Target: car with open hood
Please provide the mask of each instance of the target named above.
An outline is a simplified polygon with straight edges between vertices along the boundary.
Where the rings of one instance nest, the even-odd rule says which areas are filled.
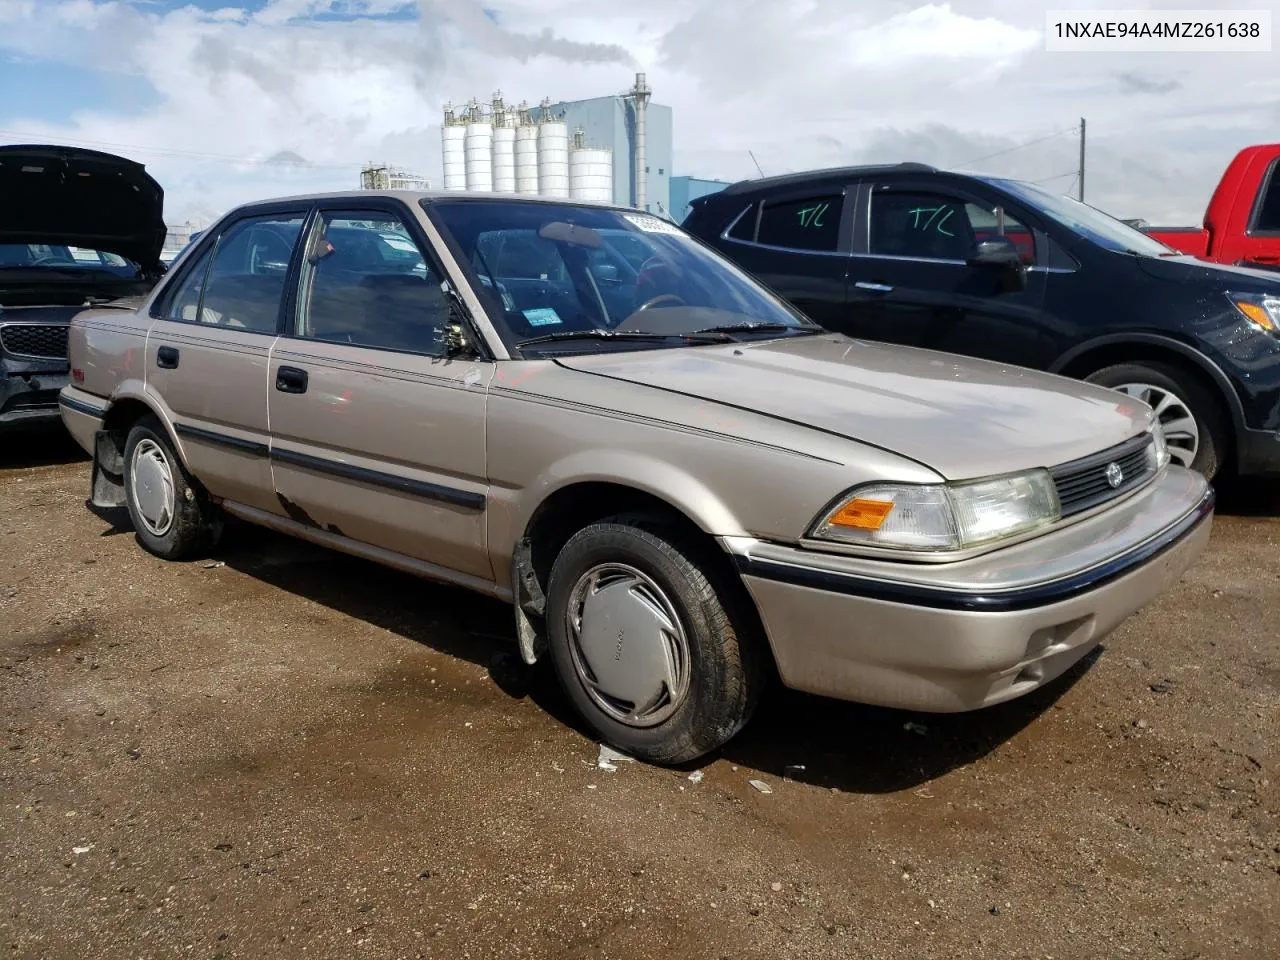
[[[1065,378],[952,355],[854,340],[822,329],[677,226],[637,211],[556,199],[360,191],[243,205],[209,229],[134,314],[88,309],[71,323],[72,382],[59,397],[68,429],[92,456],[92,503],[128,507],[141,546],[162,558],[184,559],[214,548],[225,514],[512,603],[515,643],[529,664],[548,656],[574,705],[603,740],[652,762],[684,762],[721,746],[746,723],[768,676],[818,694],[927,711],[975,710],[1027,693],[1063,674],[1121,621],[1172,585],[1207,543],[1214,497],[1203,476],[1172,463],[1153,409],[1134,397]]]
[[[147,293],[164,272],[158,257],[164,240],[163,191],[142,165],[109,153],[52,145],[12,145],[0,147],[0,425],[58,418],[57,392],[68,382],[67,326],[72,315],[88,306],[116,303]]]

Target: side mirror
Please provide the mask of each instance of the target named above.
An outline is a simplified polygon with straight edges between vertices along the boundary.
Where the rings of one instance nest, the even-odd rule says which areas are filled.
[[[597,278],[604,281],[615,282],[619,282],[619,271],[617,265],[612,263],[604,263],[596,266],[595,271]]]
[[[967,265],[974,268],[996,270],[1002,274],[1003,286],[1006,292],[1025,289],[1027,269],[1015,244],[1004,235],[980,241],[966,261]]]

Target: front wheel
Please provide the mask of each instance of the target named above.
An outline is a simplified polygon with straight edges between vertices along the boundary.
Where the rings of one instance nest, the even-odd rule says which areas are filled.
[[[1158,363],[1125,363],[1103,368],[1085,378],[1090,382],[1112,388],[1141,400],[1152,407],[1164,430],[1166,442],[1173,462],[1197,471],[1212,480],[1223,464],[1229,446],[1227,421],[1220,404],[1208,389],[1178,368]]]
[[[753,623],[731,582],[723,582],[698,554],[659,526],[617,519],[587,526],[571,538],[556,559],[550,576],[546,616],[551,656],[560,681],[577,710],[603,740],[636,757],[653,763],[672,764],[695,759],[723,745],[746,724],[757,700],[763,678],[761,645],[754,634]]]

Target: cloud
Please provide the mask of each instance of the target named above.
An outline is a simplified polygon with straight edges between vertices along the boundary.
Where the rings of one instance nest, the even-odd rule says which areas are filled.
[[[1160,80],[1142,75],[1134,72],[1123,72],[1117,75],[1121,91],[1125,93],[1150,94],[1167,94],[1182,88],[1182,84],[1175,78]]]
[[[1068,190],[1078,162],[1077,121],[1088,117],[1087,200],[1118,214],[1168,222],[1197,222],[1217,179],[1237,148],[1273,138],[1280,113],[1280,83],[1274,54],[1049,54],[1043,49],[1044,9],[1018,0],[791,0],[654,0],[627,5],[575,0],[235,0],[222,9],[103,0],[0,0],[0,61],[16,58],[128,76],[156,92],[129,112],[103,106],[52,115],[40,89],[18,89],[0,103],[0,138],[100,145],[143,161],[164,185],[169,219],[209,217],[250,198],[357,186],[360,164],[371,161],[395,164],[440,181],[440,106],[504,90],[509,100],[572,99],[622,92],[643,68],[659,102],[673,107],[676,173],[731,179],[757,175],[750,150],[768,173],[869,161],[917,160],[951,166],[990,156],[981,168]]]

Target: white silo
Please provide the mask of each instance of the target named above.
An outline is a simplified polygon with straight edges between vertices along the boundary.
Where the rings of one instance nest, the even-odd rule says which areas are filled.
[[[482,112],[479,106],[473,101],[469,109],[464,143],[465,151],[466,190],[471,191],[491,192],[493,188],[492,125],[490,118]]]
[[[584,133],[580,128],[575,134],[569,157],[569,181],[570,195],[573,199],[607,203],[613,200],[612,151],[606,148],[593,148],[586,145]]]
[[[539,191],[542,195],[552,197],[569,197],[568,133],[567,124],[563,118],[550,117],[547,111],[549,101],[543,100],[540,122],[538,126],[539,182]]]
[[[514,135],[515,191],[520,194],[536,195],[539,191],[538,166],[538,127],[532,123],[527,105],[523,101],[520,105]]]
[[[493,171],[493,188],[494,192],[511,193],[516,192],[516,165],[515,146],[516,128],[511,124],[509,115],[504,113],[500,120],[495,120],[492,145]]]
[[[447,104],[444,109],[444,119],[442,131],[443,186],[446,191],[462,191],[466,189],[465,151],[464,144],[466,129],[464,122],[456,117],[451,106]]]

